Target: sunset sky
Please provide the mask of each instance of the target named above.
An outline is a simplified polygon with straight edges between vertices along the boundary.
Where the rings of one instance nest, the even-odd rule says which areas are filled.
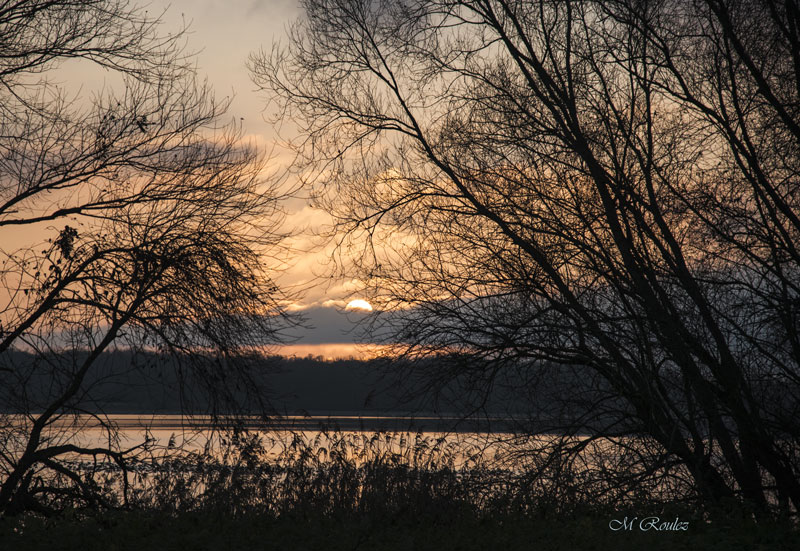
[[[163,18],[166,27],[179,28],[184,20],[189,26],[187,49],[197,52],[198,75],[208,79],[218,97],[234,95],[229,116],[241,121],[246,138],[272,152],[271,168],[279,173],[287,167],[293,157],[281,144],[283,140],[292,137],[291,125],[287,122],[279,130],[264,119],[269,116],[268,96],[256,89],[246,68],[246,62],[249,55],[262,49],[269,50],[275,41],[285,40],[286,29],[300,14],[299,2],[295,0],[243,0],[236,2],[221,0],[181,0],[163,4],[167,10]],[[293,235],[289,244],[298,251],[290,257],[288,270],[277,279],[281,286],[290,290],[300,290],[300,297],[293,308],[303,310],[313,328],[298,331],[299,342],[282,350],[288,354],[304,355],[309,353],[331,357],[367,354],[352,347],[355,336],[352,323],[360,317],[357,310],[348,309],[348,313],[340,312],[347,302],[358,298],[359,282],[351,279],[330,278],[328,261],[334,245],[322,243],[313,233],[324,228],[329,219],[325,212],[310,207],[300,198],[287,203],[286,228]],[[150,9],[157,10],[161,4],[154,1]]]
[[[292,153],[281,144],[293,137],[291,124],[287,121],[279,130],[265,120],[269,115],[268,97],[252,82],[246,66],[248,56],[262,49],[269,50],[275,41],[285,40],[286,28],[301,13],[297,0],[243,0],[236,2],[221,0],[178,0],[171,2],[155,1],[145,6],[151,16],[157,16],[163,12],[161,34],[172,34],[187,24],[186,51],[196,53],[197,76],[200,80],[207,79],[217,98],[233,97],[231,106],[223,122],[234,120],[241,124],[245,139],[270,153],[269,174],[284,175],[292,159]],[[360,317],[358,309],[343,309],[350,300],[363,298],[358,294],[361,285],[356,280],[331,276],[328,262],[334,246],[313,235],[328,224],[329,218],[323,211],[311,208],[301,196],[285,202],[286,219],[284,229],[291,236],[286,244],[294,251],[287,260],[285,270],[277,276],[278,285],[292,294],[293,300],[289,310],[303,311],[311,328],[294,330],[292,337],[297,339],[293,345],[281,348],[284,353],[302,356],[310,354],[334,357],[364,354],[352,346],[355,336],[352,322]],[[87,102],[102,91],[117,90],[120,84],[117,76],[84,61],[68,61],[47,78],[62,87],[79,103]],[[33,238],[45,239],[53,228],[6,228],[1,238],[6,247]],[[287,186],[294,182],[289,177]]]

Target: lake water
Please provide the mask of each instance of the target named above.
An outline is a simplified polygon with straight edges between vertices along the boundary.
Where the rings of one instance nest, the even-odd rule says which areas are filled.
[[[350,466],[373,461],[425,469],[464,469],[468,472],[503,473],[498,480],[508,480],[534,472],[541,491],[552,491],[563,477],[582,492],[593,486],[600,493],[609,491],[606,473],[620,470],[628,475],[640,470],[641,465],[630,461],[642,442],[633,437],[623,442],[600,439],[588,441],[586,436],[563,437],[555,434],[517,435],[496,429],[510,424],[505,418],[462,419],[454,416],[378,416],[332,414],[328,415],[288,416],[265,424],[252,418],[245,423],[248,437],[259,440],[253,449],[261,467],[282,469],[292,465],[299,459],[312,469],[324,469],[344,457]],[[133,472],[142,473],[136,484],[147,484],[149,473],[167,473],[179,481],[213,464],[226,468],[249,467],[245,446],[231,444],[231,434],[215,430],[210,418],[202,416],[119,414],[108,418],[116,430],[108,431],[97,418],[89,416],[69,417],[52,424],[48,431],[49,445],[69,442],[84,446],[100,446],[123,450],[148,444],[141,457],[130,464]],[[637,483],[637,489],[655,494],[680,495],[686,483],[673,472],[668,479],[652,476]],[[99,467],[90,456],[62,457],[77,469],[95,470]],[[577,447],[575,455],[562,453],[564,444]],[[112,462],[106,460],[99,470],[116,470]],[[204,458],[191,452],[205,452]]]
[[[344,441],[351,454],[358,455],[364,448],[393,453],[407,453],[409,449],[418,449],[450,454],[458,457],[458,461],[479,454],[497,455],[497,440],[509,435],[497,429],[508,426],[508,419],[487,417],[467,419],[461,417],[425,415],[420,416],[344,414],[286,416],[266,422],[253,418],[244,420],[241,425],[251,434],[260,436],[268,455],[278,455],[297,438],[317,449],[330,449],[337,441],[341,446]],[[165,450],[201,451],[210,447],[216,450],[225,434],[216,429],[209,416],[197,416],[138,414],[113,414],[106,419],[116,428],[114,448],[125,449],[140,445],[146,441],[153,447]],[[68,441],[87,447],[109,445],[109,432],[100,420],[90,415],[60,419],[49,427],[49,436],[55,440]]]

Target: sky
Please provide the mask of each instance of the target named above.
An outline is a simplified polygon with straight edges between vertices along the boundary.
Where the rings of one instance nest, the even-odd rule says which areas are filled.
[[[154,16],[161,15],[161,34],[175,33],[187,25],[186,52],[194,52],[198,79],[207,79],[217,98],[232,98],[227,118],[241,123],[245,139],[270,152],[271,160],[267,171],[279,175],[288,168],[293,155],[281,144],[291,136],[291,121],[277,129],[265,120],[269,97],[252,82],[246,66],[248,56],[262,49],[269,50],[275,41],[285,40],[287,26],[301,14],[298,0],[189,0],[140,2],[132,0]],[[284,231],[291,235],[286,244],[296,251],[288,259],[288,266],[276,276],[277,286],[290,292],[294,301],[288,309],[303,312],[307,320],[304,328],[296,328],[289,334],[292,344],[278,350],[288,355],[321,355],[327,358],[371,355],[368,349],[353,348],[357,333],[353,324],[364,317],[356,311],[344,311],[344,307],[351,299],[359,299],[360,282],[352,279],[330,277],[328,261],[333,251],[333,244],[323,242],[314,235],[331,221],[325,212],[311,208],[301,197],[285,202],[286,217]],[[94,95],[119,83],[114,74],[85,62],[67,61],[48,80],[53,79],[78,101],[89,101]],[[2,238],[6,243],[19,242],[39,231],[26,226],[14,235],[15,227],[3,232]]]
[[[265,120],[269,97],[254,85],[246,67],[247,56],[262,49],[269,50],[275,41],[285,40],[287,27],[302,13],[297,0],[179,0],[168,3],[153,2],[147,9],[157,12],[166,8],[163,18],[165,30],[178,29],[185,23],[189,26],[186,49],[196,52],[197,74],[202,78],[206,78],[218,97],[233,96],[228,116],[241,122],[245,138],[267,149],[274,156],[270,168],[279,173],[287,167],[292,157],[289,151],[281,145],[291,131],[289,123],[278,129]],[[369,350],[352,347],[357,331],[353,323],[364,317],[355,312],[342,310],[349,300],[359,298],[357,281],[344,278],[330,278],[327,262],[334,245],[320,242],[313,232],[324,228],[330,219],[325,212],[310,207],[300,198],[287,203],[286,230],[292,234],[288,242],[297,252],[290,257],[288,269],[277,278],[280,287],[301,292],[291,309],[303,311],[309,327],[294,331],[297,341],[281,350],[286,354],[302,356],[310,354],[332,357],[369,355]]]

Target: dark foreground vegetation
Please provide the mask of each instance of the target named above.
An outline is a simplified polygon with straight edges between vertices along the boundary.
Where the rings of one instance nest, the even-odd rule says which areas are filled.
[[[595,512],[563,517],[540,517],[525,515],[498,515],[487,517],[468,514],[430,518],[416,514],[401,516],[359,515],[317,515],[297,514],[278,517],[262,514],[248,514],[236,518],[209,512],[186,513],[170,516],[137,511],[90,518],[69,517],[53,520],[31,519],[3,523],[0,543],[7,549],[84,549],[89,550],[194,549],[198,550],[253,549],[325,549],[333,551],[359,549],[434,550],[465,549],[533,549],[546,551],[579,549],[658,550],[702,549],[708,550],[757,549],[795,549],[797,535],[782,525],[764,526],[734,521],[717,524],[697,524],[689,533],[613,532],[606,527],[610,514]]]
[[[755,522],[752,512],[734,502],[703,510],[687,494],[684,501],[665,501],[666,491],[642,497],[621,493],[597,492],[598,487],[563,465],[554,470],[565,473],[554,486],[552,472],[535,467],[535,460],[517,461],[522,469],[510,469],[496,449],[485,443],[420,434],[322,432],[308,440],[297,434],[271,438],[237,433],[219,439],[219,451],[175,454],[163,449],[160,462],[135,465],[126,476],[131,486],[120,490],[112,473],[85,466],[86,478],[105,494],[105,505],[73,503],[52,517],[29,513],[0,520],[0,549],[306,549],[645,549],[792,549],[800,537],[794,521],[787,519]],[[611,530],[610,522],[635,519],[630,530]],[[640,523],[646,517],[658,517],[659,521]]]

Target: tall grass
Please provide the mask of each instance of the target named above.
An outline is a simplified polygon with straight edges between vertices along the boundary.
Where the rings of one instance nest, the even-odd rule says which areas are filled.
[[[480,518],[506,515],[560,516],[600,509],[607,510],[644,503],[651,507],[682,502],[691,505],[692,493],[656,483],[655,479],[638,489],[614,485],[603,477],[607,462],[623,460],[603,447],[587,445],[582,463],[571,457],[560,462],[551,449],[532,454],[528,441],[525,455],[510,443],[503,444],[473,435],[439,435],[404,432],[345,432],[324,427],[315,433],[290,432],[274,434],[240,431],[228,433],[202,451],[166,455],[134,468],[128,503],[129,507],[168,513],[193,512],[216,512],[234,517],[249,514],[317,516],[366,515],[377,518],[411,514],[431,519],[467,516]],[[552,437],[540,445],[555,446]]]
[[[204,449],[189,451],[165,446],[130,467],[127,500],[123,499],[120,473],[110,465],[85,465],[88,474],[123,511],[62,509],[61,517],[45,519],[32,514],[0,523],[0,549],[86,549],[92,551],[157,549],[327,549],[331,551],[358,549],[424,550],[543,549],[553,551],[582,548],[663,551],[675,549],[795,549],[798,528],[790,518],[773,524],[755,523],[742,508],[719,511],[703,510],[673,477],[644,473],[622,481],[609,480],[603,475],[633,459],[606,442],[580,441],[585,453],[579,456],[552,453],[565,443],[562,438],[540,437],[537,442],[512,438],[502,443],[469,435],[439,435],[403,432],[346,432],[327,428],[317,432],[268,433],[233,431],[208,442]],[[608,521],[626,516],[653,516],[690,521],[690,532],[611,532]],[[631,489],[630,480],[651,481],[638,489]]]

